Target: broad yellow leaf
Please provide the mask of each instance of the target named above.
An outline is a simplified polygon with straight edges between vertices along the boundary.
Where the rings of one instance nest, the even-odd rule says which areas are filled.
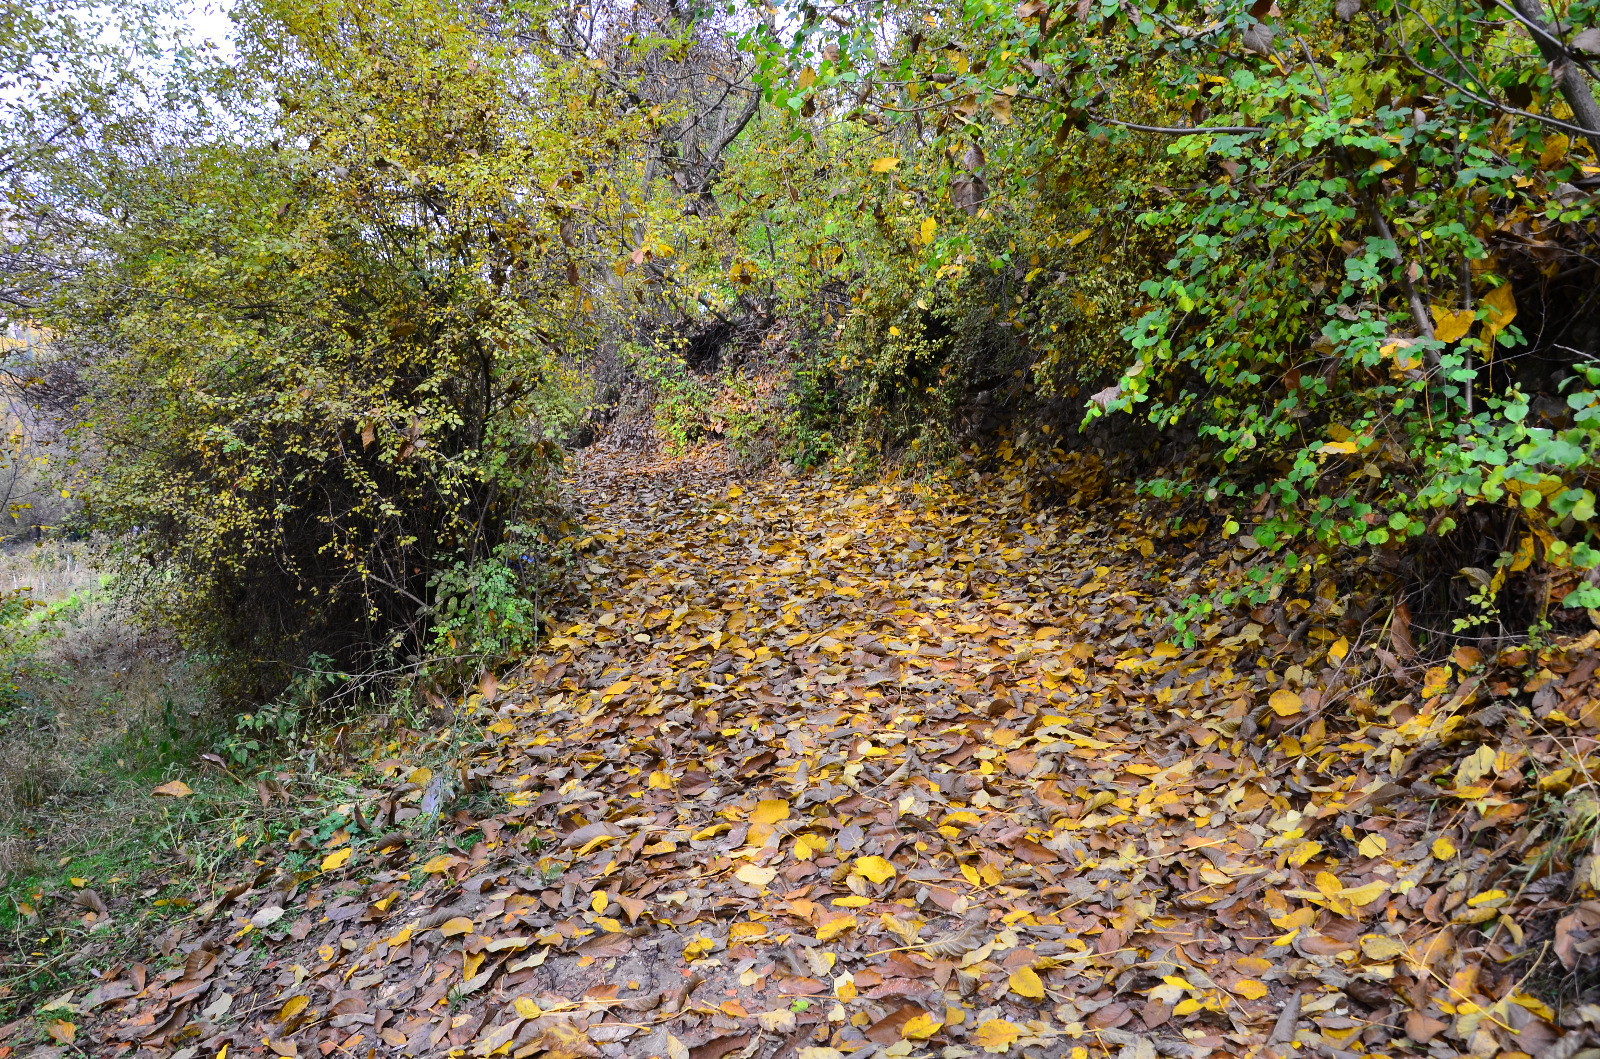
[[[1328,659],[1336,664],[1342,662],[1348,655],[1350,646],[1346,638],[1341,637],[1328,648]]]
[[[1375,902],[1389,891],[1390,883],[1380,880],[1359,887],[1342,890],[1338,896],[1348,901],[1355,906],[1364,906]]]
[[[931,244],[934,240],[937,230],[937,222],[934,218],[930,217],[922,221],[920,227],[920,236],[922,244]]]
[[[1194,997],[1186,997],[1173,1007],[1172,1014],[1176,1016],[1182,1016],[1190,1014],[1200,1010],[1202,1006],[1202,1002]]]
[[[1483,306],[1489,311],[1485,321],[1484,336],[1489,348],[1489,356],[1493,356],[1493,341],[1496,335],[1515,320],[1518,311],[1514,294],[1509,283],[1505,281],[1482,298]]]
[[[1045,995],[1045,988],[1039,976],[1031,967],[1023,966],[1011,972],[1009,976],[1009,986],[1012,991],[1024,997],[1034,999],[1042,999]]]
[[[1256,1000],[1265,997],[1268,992],[1268,987],[1262,982],[1252,979],[1242,979],[1233,988],[1233,993],[1248,1000]]]
[[[816,936],[819,942],[825,942],[833,939],[856,927],[858,922],[854,914],[845,914],[826,921],[818,926]]]
[[[850,973],[846,972],[835,977],[833,981],[834,993],[839,1000],[847,1002],[855,998],[858,992],[853,977]]]
[[[1281,717],[1287,717],[1295,715],[1301,712],[1303,704],[1299,695],[1289,689],[1279,689],[1270,695],[1268,704],[1272,711]]]
[[[932,1036],[942,1028],[943,1022],[935,1018],[930,1014],[925,1012],[908,1020],[901,1028],[902,1038],[909,1040],[924,1040]]]
[[[1434,321],[1435,338],[1444,343],[1452,343],[1466,335],[1475,320],[1475,312],[1471,310],[1450,310],[1434,305],[1429,308]]]
[[[890,172],[898,167],[900,160],[898,157],[885,157],[877,159],[871,163],[870,169],[872,173],[879,174]]]
[[[281,1023],[293,1018],[301,1012],[309,1005],[310,999],[306,994],[289,997],[280,1008],[275,1020]]]
[[[989,1054],[1004,1054],[1021,1035],[1021,1029],[1014,1024],[1003,1019],[991,1019],[981,1024],[973,1034],[972,1041]]]
[[[788,801],[781,799],[765,799],[758,802],[756,808],[750,815],[750,822],[762,824],[774,824],[788,819],[790,815],[790,807]]]
[[[797,79],[797,86],[802,92],[812,86],[817,80],[817,74],[815,70],[808,65],[800,73]]]
[[[777,874],[777,869],[748,864],[739,869],[735,874],[736,878],[749,885],[757,887],[766,887]]]
[[[352,854],[352,847],[346,846],[335,851],[324,858],[321,863],[321,870],[327,872],[335,870],[343,866],[350,858]]]
[[[1361,938],[1360,945],[1363,955],[1374,961],[1385,962],[1395,959],[1407,951],[1405,943],[1396,938],[1387,935],[1369,934]]]
[[[1382,835],[1368,834],[1358,845],[1358,851],[1363,857],[1374,858],[1386,853],[1386,840]]]
[[[157,787],[152,790],[151,795],[178,798],[192,796],[193,791],[187,784],[180,780],[172,780]]]
[[[887,860],[879,856],[857,857],[853,864],[853,871],[876,884],[881,883],[895,876],[897,870]]]
[[[439,929],[441,935],[448,937],[472,933],[474,925],[472,920],[465,916],[458,916],[446,921]]]
[[[1433,841],[1431,848],[1432,857],[1440,861],[1447,861],[1455,857],[1457,851],[1449,839],[1441,836]]]

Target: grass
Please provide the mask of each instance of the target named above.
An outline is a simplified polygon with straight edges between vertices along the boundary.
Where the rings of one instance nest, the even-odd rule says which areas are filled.
[[[387,712],[369,709],[267,739],[243,764],[230,756],[222,768],[201,757],[238,744],[239,722],[213,705],[205,660],[186,654],[168,639],[139,629],[95,570],[93,548],[83,543],[48,542],[0,552],[0,596],[24,594],[28,605],[0,608],[0,1024],[39,1010],[68,991],[87,989],[95,972],[161,948],[160,937],[192,917],[233,879],[271,868],[313,879],[330,835],[354,827],[355,805],[373,819],[380,779],[371,764],[387,756],[442,771],[460,750],[461,724],[406,714],[404,700],[389,702]],[[47,1018],[35,1018],[0,1044],[21,1045],[22,1037],[41,1038]],[[154,788],[178,778],[194,793],[178,798],[153,795]],[[429,843],[443,841],[433,822],[418,821],[408,829],[425,829]],[[262,798],[256,778],[268,780],[270,797]],[[89,890],[110,910],[100,915]]]

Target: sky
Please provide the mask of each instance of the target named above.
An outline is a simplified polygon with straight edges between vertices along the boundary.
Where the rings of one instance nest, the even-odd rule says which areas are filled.
[[[215,43],[225,55],[232,53],[232,23],[227,13],[228,5],[224,0],[194,0],[183,9],[183,16],[186,21],[186,34],[192,43],[197,44],[208,39]]]

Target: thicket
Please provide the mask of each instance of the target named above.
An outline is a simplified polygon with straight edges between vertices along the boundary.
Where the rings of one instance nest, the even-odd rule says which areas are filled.
[[[585,246],[617,240],[627,225],[613,183],[637,177],[626,150],[642,117],[610,108],[598,71],[523,32],[547,15],[543,8],[509,9],[495,26],[467,8],[426,3],[328,7],[262,4],[241,9],[240,62],[148,114],[124,111],[41,171],[37,207],[61,283],[34,305],[74,368],[83,393],[75,432],[84,469],[78,484],[94,524],[117,537],[121,574],[152,611],[191,640],[252,665],[250,694],[268,694],[315,656],[336,669],[413,667],[430,649],[449,659],[510,643],[535,624],[520,604],[494,615],[482,600],[473,643],[456,640],[461,595],[476,600],[490,586],[536,596],[565,517],[557,493],[562,438],[583,413],[587,387],[577,367],[607,319],[584,289],[592,269]]]
[[[1101,421],[1131,418],[1144,425],[1130,469],[1176,527],[1202,519],[1257,553],[1251,602],[1350,577],[1362,560],[1454,637],[1496,636],[1578,616],[1596,603],[1594,447],[1600,420],[1595,238],[1600,127],[1591,55],[1600,49],[1593,4],[1343,2],[1335,3],[1026,3],[802,5],[791,31],[750,33],[777,116],[746,157],[743,178],[765,215],[742,242],[757,274],[828,337],[801,378],[808,407],[870,463],[924,444],[947,453],[963,414],[988,390],[1033,391],[1013,425],[1042,452]],[[1180,628],[1239,597],[1215,590],[1191,597]]]

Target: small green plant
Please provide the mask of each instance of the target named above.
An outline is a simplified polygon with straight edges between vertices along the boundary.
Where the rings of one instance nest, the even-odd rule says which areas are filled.
[[[531,569],[532,560],[510,555],[504,549],[491,559],[474,564],[459,562],[438,572],[433,581],[435,619],[432,628],[432,652],[439,657],[506,657],[533,646],[539,635],[541,582]]]
[[[239,765],[246,765],[269,749],[277,751],[293,743],[304,720],[321,702],[328,688],[348,683],[350,676],[334,668],[334,659],[324,654],[313,654],[308,658],[306,667],[298,673],[282,694],[258,709],[241,714],[234,720],[234,730],[223,739],[221,745],[223,755]]]

